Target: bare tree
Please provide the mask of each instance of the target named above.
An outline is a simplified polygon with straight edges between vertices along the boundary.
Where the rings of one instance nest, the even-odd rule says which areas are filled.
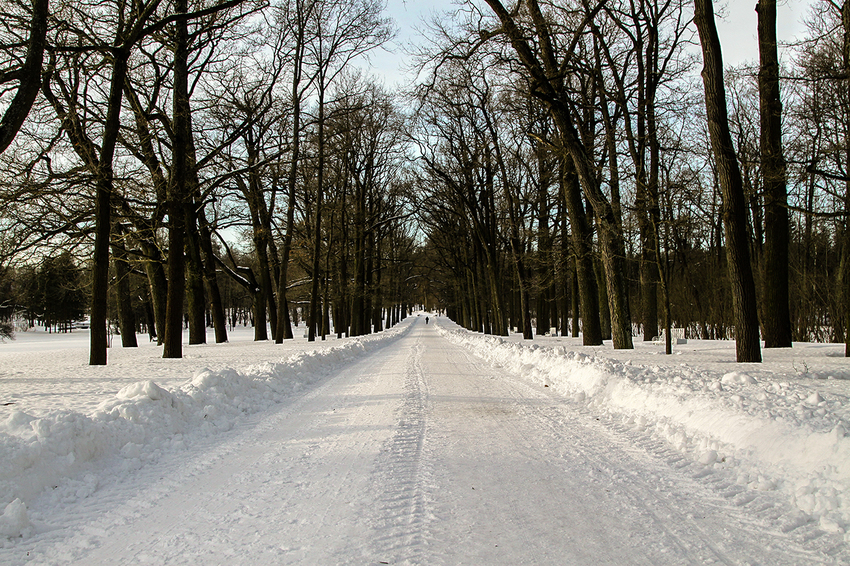
[[[110,236],[112,228],[111,202],[113,191],[113,161],[120,128],[120,117],[124,84],[128,70],[128,61],[133,47],[141,38],[155,30],[147,26],[148,21],[153,15],[159,4],[159,0],[152,0],[132,13],[125,13],[128,7],[121,5],[115,6],[115,25],[112,39],[101,38],[102,43],[88,47],[93,51],[103,52],[111,70],[110,86],[106,103],[107,109],[100,144],[96,144],[89,136],[74,104],[65,104],[54,94],[51,85],[58,82],[62,86],[59,76],[54,71],[45,79],[42,90],[62,123],[80,158],[95,178],[96,189],[95,202],[95,237],[92,267],[92,280],[90,365],[103,365],[107,363],[107,331],[106,326]],[[81,38],[90,36],[86,31],[80,31]]]
[[[619,205],[616,197],[619,192],[618,151],[618,135],[622,136],[634,168],[634,203],[640,234],[641,250],[639,259],[641,310],[645,341],[652,340],[658,333],[657,281],[659,277],[657,261],[659,238],[657,229],[660,219],[659,202],[660,144],[658,131],[665,103],[664,94],[665,86],[680,75],[689,65],[682,52],[690,24],[685,14],[685,1],[640,0],[636,2],[622,3],[608,2],[602,12],[605,17],[601,22],[591,21],[597,57],[595,73],[603,99],[600,104],[606,135],[609,170],[609,183],[612,187],[612,204]],[[608,99],[615,105],[615,111],[608,111]]]
[[[292,109],[291,132],[289,139],[290,151],[290,161],[286,181],[286,218],[282,244],[280,270],[277,295],[279,312],[277,320],[278,326],[274,341],[281,344],[284,339],[294,338],[288,306],[289,267],[295,227],[295,216],[299,167],[301,163],[302,114],[303,99],[307,91],[312,85],[312,78],[305,81],[303,76],[305,47],[307,42],[313,40],[313,31],[309,24],[313,21],[312,13],[315,7],[315,0],[293,0],[281,7],[277,17],[281,26],[290,28],[293,40],[291,62],[291,79],[290,104]]]
[[[317,161],[315,209],[312,228],[314,233],[311,275],[312,279],[308,324],[308,340],[314,341],[317,333],[321,260],[322,230],[325,172],[325,136],[327,96],[329,87],[351,61],[387,41],[393,35],[388,20],[382,17],[382,4],[375,0],[360,0],[353,2],[338,0],[330,0],[317,5],[312,13],[316,35],[305,47],[308,62],[315,68],[315,83],[317,94]]]
[[[500,33],[506,37],[516,54],[530,84],[530,91],[547,105],[558,129],[561,145],[573,163],[584,194],[591,205],[599,229],[600,247],[608,301],[612,322],[612,337],[615,348],[629,349],[633,347],[626,294],[625,269],[623,254],[624,242],[622,227],[609,200],[603,192],[595,172],[596,168],[591,152],[582,138],[574,117],[575,101],[567,88],[565,76],[573,57],[573,50],[589,23],[605,2],[595,4],[584,13],[575,29],[569,33],[563,44],[556,43],[552,25],[544,15],[537,0],[526,0],[520,4],[527,12],[531,22],[526,28],[521,27],[514,13],[508,11],[499,0],[485,0],[501,23]],[[538,42],[533,46],[529,39],[529,34]]]
[[[736,333],[736,358],[738,362],[761,362],[761,357],[756,293],[750,260],[749,245],[742,179],[730,133],[727,114],[721,48],[715,24],[712,0],[695,0],[695,22],[699,31],[704,61],[702,73],[710,138],[718,170],[723,199],[723,216],[728,266],[731,281]]]
[[[189,85],[189,38],[187,18],[188,0],[175,0],[175,14],[181,17],[174,24],[174,38],[173,91],[172,95],[173,107],[172,126],[173,130],[171,171],[167,189],[168,239],[168,257],[167,272],[169,284],[168,289],[162,358],[182,358],[182,338],[184,299],[186,291],[185,257],[184,252],[186,233],[186,207],[190,206],[189,173],[189,145],[192,134],[190,116]]]
[[[762,280],[763,296],[762,321],[766,348],[791,347],[792,339],[790,316],[789,283],[789,220],[788,216],[785,162],[782,147],[782,105],[780,97],[779,66],[776,30],[776,0],[760,0],[757,6],[760,61],[759,87],[761,137],[760,145],[762,181],[764,194],[764,259]]]

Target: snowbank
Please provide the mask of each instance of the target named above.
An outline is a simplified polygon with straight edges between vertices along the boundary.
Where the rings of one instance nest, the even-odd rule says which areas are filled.
[[[738,371],[722,372],[687,366],[634,365],[628,361],[616,361],[604,356],[569,351],[563,346],[542,347],[533,343],[519,343],[448,327],[453,325],[438,322],[440,332],[450,341],[465,346],[489,362],[555,391],[637,428],[646,429],[694,461],[709,467],[734,469],[740,485],[759,490],[781,490],[791,503],[830,532],[850,531],[850,428],[847,398],[818,392],[815,379],[805,384],[778,373],[768,374],[741,364]]]
[[[241,418],[269,408],[348,363],[399,338],[410,326],[405,324],[379,334],[347,340],[340,345],[313,351],[301,351],[275,363],[265,362],[242,369],[201,370],[177,389],[166,389],[149,379],[125,386],[89,414],[68,410],[52,410],[38,418],[17,409],[0,422],[0,520],[0,537],[12,538],[29,535],[32,528],[28,518],[26,504],[45,492],[58,503],[66,503],[91,495],[98,488],[98,470],[114,466],[128,471],[160,458],[163,452],[181,449],[198,439],[230,430]]]

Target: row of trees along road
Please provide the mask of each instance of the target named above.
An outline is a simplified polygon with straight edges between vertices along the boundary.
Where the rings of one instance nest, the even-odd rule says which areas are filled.
[[[417,90],[417,118],[424,157],[419,176],[430,230],[429,244],[452,315],[468,327],[504,335],[512,325],[531,338],[534,318],[538,334],[554,328],[577,335],[579,318],[585,345],[611,338],[615,348],[630,348],[634,329],[650,341],[664,326],[670,352],[671,326],[683,327],[690,336],[737,339],[737,361],[761,361],[760,335],[768,347],[789,347],[793,340],[828,339],[850,342],[847,289],[850,278],[846,223],[848,207],[848,122],[847,107],[850,18],[848,3],[814,2],[807,21],[811,36],[793,47],[787,69],[779,68],[775,2],[758,1],[759,65],[724,72],[712,1],[556,2],[487,0],[467,7],[462,23],[434,27],[441,48],[421,56],[431,79]]]
[[[445,20],[432,22],[429,46],[416,55],[420,80],[406,92],[391,93],[356,68],[393,36],[379,0],[148,0],[64,3],[5,2],[0,40],[2,209],[1,271],[8,280],[31,266],[70,252],[89,267],[91,338],[90,364],[106,364],[108,319],[118,320],[123,346],[133,346],[141,318],[168,357],[181,357],[184,324],[192,344],[204,342],[210,325],[217,343],[226,341],[228,324],[251,320],[257,340],[292,338],[294,317],[306,317],[308,338],[364,334],[393,325],[416,303],[440,307],[466,327],[505,336],[514,327],[529,339],[552,328],[593,345],[610,338],[615,348],[632,348],[634,336],[671,338],[674,326],[697,338],[735,338],[738,361],[761,361],[760,347],[790,347],[792,340],[844,340],[850,356],[850,174],[850,9],[847,2],[815,0],[807,18],[808,36],[778,56],[775,1],[758,1],[759,62],[725,70],[711,0],[532,0],[467,2]],[[18,300],[6,295],[4,316]]]

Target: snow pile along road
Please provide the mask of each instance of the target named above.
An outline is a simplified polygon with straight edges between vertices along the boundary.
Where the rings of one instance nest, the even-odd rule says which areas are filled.
[[[22,411],[14,411],[0,423],[0,511],[0,537],[30,536],[33,529],[27,514],[27,503],[45,492],[58,504],[72,502],[92,494],[98,487],[98,471],[106,467],[131,471],[160,458],[164,452],[183,449],[199,439],[230,430],[240,418],[266,409],[351,362],[401,337],[409,328],[408,323],[375,335],[356,338],[326,349],[299,352],[276,363],[263,362],[243,369],[201,370],[177,389],[168,390],[149,380],[127,385],[89,414],[66,410],[54,410],[36,418]]]
[[[438,318],[439,331],[449,340],[464,346],[496,366],[553,390],[591,408],[658,437],[692,460],[709,468],[733,470],[742,489],[780,491],[798,510],[795,522],[819,521],[821,529],[831,532],[850,532],[850,421],[850,396],[819,391],[816,378],[803,380],[750,365],[736,365],[739,371],[719,372],[685,365],[639,365],[574,351],[558,346],[542,347],[533,343],[519,343],[467,331]]]

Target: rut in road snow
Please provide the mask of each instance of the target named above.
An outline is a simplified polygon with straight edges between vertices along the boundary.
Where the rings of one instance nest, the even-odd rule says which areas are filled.
[[[589,474],[591,488],[594,484],[615,496],[614,503],[643,517],[642,524],[653,526],[657,540],[674,555],[685,557],[693,563],[739,563],[740,555],[758,556],[761,564],[850,564],[843,534],[825,532],[818,524],[805,521],[801,514],[793,511],[777,492],[756,491],[740,486],[734,469],[711,469],[685,457],[666,441],[639,427],[630,426],[617,414],[598,410],[555,393],[519,376],[497,373],[514,392],[516,400],[538,398],[550,399],[552,403],[514,404],[517,410],[552,450],[548,461],[565,463],[564,474],[576,477]],[[532,438],[513,443],[517,448],[532,443]],[[764,552],[759,552],[753,542],[764,544]],[[703,502],[703,508],[693,506],[694,500]],[[435,387],[435,399],[439,399],[439,390]],[[501,370],[483,359],[482,363]]]
[[[429,472],[426,468],[423,452],[427,433],[428,387],[421,366],[421,359],[424,349],[420,338],[410,350],[405,362],[404,398],[398,411],[398,420],[395,433],[382,448],[377,463],[373,484],[377,506],[373,527],[377,555],[386,558],[393,558],[392,562],[419,563],[428,544],[429,522],[433,520],[427,512],[427,496]]]

